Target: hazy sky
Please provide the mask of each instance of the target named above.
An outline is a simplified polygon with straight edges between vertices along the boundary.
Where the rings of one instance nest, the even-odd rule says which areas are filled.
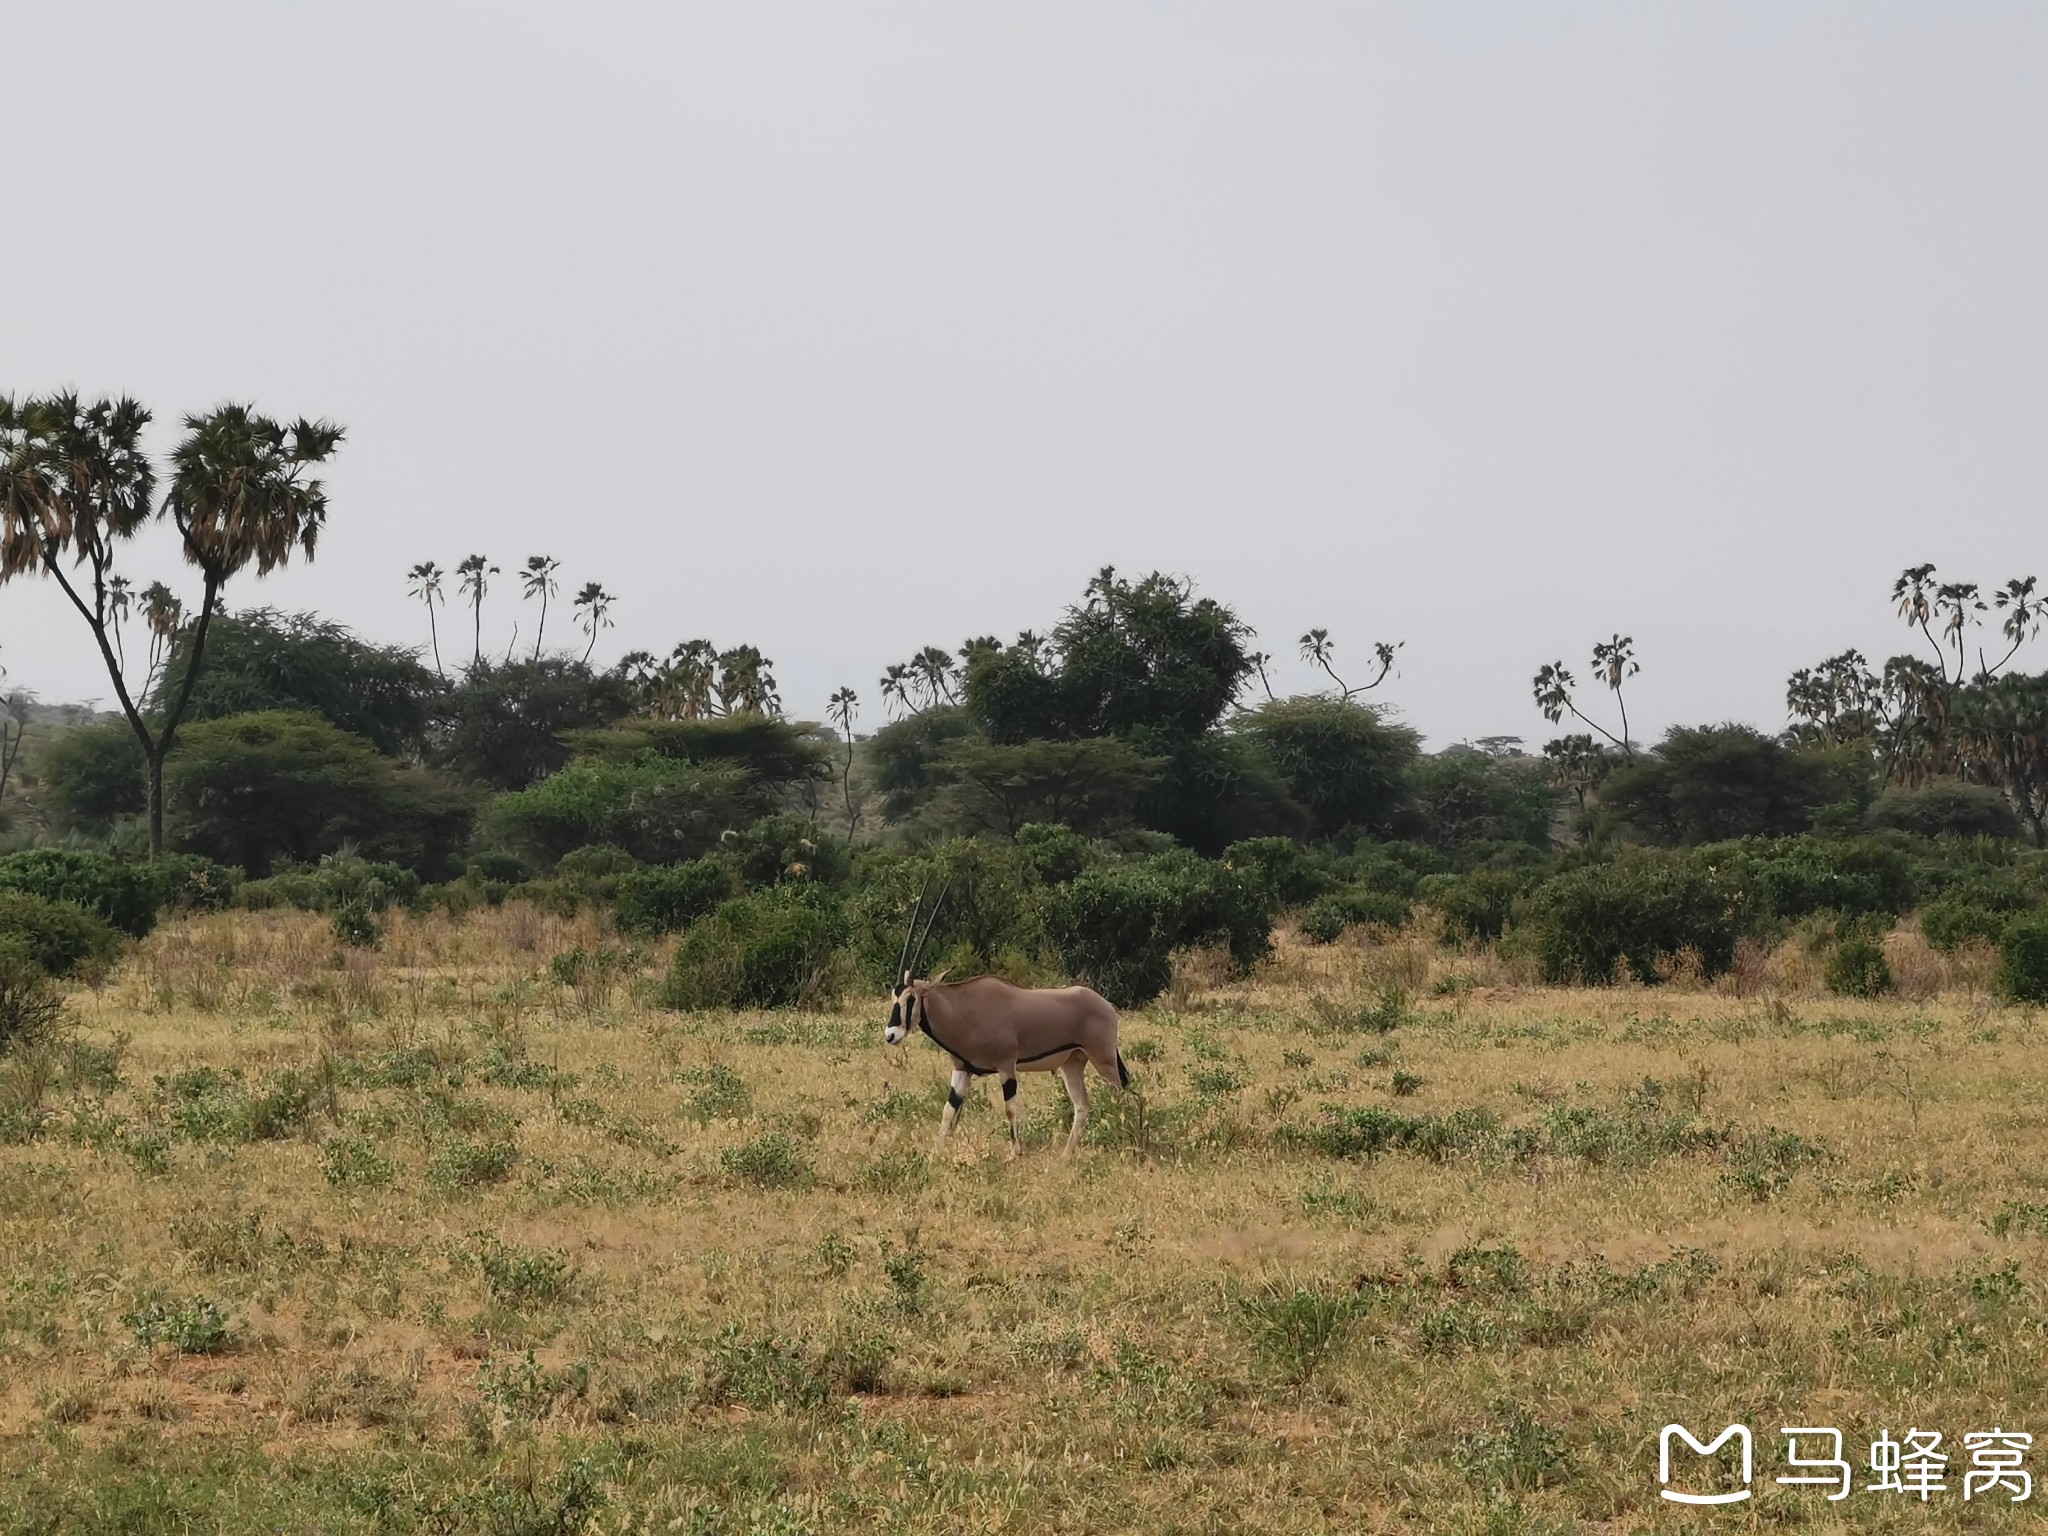
[[[880,724],[876,676],[921,644],[1049,626],[1099,565],[1176,570],[1236,607],[1302,687],[1294,637],[1323,624],[1355,663],[1376,637],[1407,641],[1386,697],[1437,744],[1484,733],[1553,734],[1528,701],[1531,672],[1618,629],[1638,642],[1637,727],[1732,717],[1780,725],[1784,674],[1850,642],[1879,657],[1904,646],[1886,599],[1895,572],[1921,559],[1988,584],[2041,568],[2048,458],[2048,5],[1930,4],[994,4],[28,3],[0,0],[7,194],[0,248],[0,390],[130,391],[169,422],[225,398],[347,425],[317,564],[231,589],[234,602],[318,608],[380,639],[425,643],[405,568],[483,550],[507,571],[484,610],[487,644],[532,634],[510,571],[536,551],[619,596],[599,658],[697,636],[761,646],[801,715],[846,681]],[[34,581],[0,589],[0,662],[47,698],[109,697],[78,622]]]

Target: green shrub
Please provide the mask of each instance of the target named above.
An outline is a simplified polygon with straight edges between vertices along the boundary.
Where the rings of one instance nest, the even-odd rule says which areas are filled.
[[[0,891],[19,891],[54,902],[67,902],[99,917],[102,921],[134,937],[144,937],[153,927],[160,900],[159,878],[145,866],[125,864],[106,854],[79,849],[37,848],[0,857]]]
[[[162,1342],[182,1353],[200,1354],[216,1352],[227,1344],[232,1331],[226,1314],[218,1304],[205,1296],[196,1296],[176,1306],[161,1299],[150,1299],[122,1317],[139,1344],[148,1347]]]
[[[1373,890],[1354,888],[1324,895],[1312,902],[1304,912],[1300,923],[1301,933],[1312,943],[1323,944],[1334,943],[1350,926],[1365,925],[1396,928],[1406,922],[1412,910],[1411,903],[1403,897]]]
[[[1686,949],[1696,953],[1707,976],[1721,973],[1731,965],[1739,924],[1731,892],[1690,857],[1644,851],[1554,876],[1539,886],[1529,901],[1529,922],[1536,951],[1548,981],[1604,985],[1613,982],[1618,964],[1625,962],[1638,980],[1655,982],[1660,967]]]
[[[614,911],[616,924],[623,932],[651,936],[681,930],[711,912],[734,895],[732,874],[726,864],[709,857],[678,864],[638,869],[621,877],[617,884]]]
[[[722,1008],[770,1008],[792,1006],[814,992],[822,981],[842,925],[836,909],[806,898],[799,890],[779,887],[723,903],[711,915],[692,926],[677,950],[661,998],[666,1006],[685,1011]]]
[[[1055,823],[1028,823],[1019,829],[1014,840],[1017,851],[1038,881],[1046,885],[1065,884],[1077,877],[1100,857],[1086,838],[1069,826]]]
[[[19,889],[0,890],[0,936],[20,941],[35,964],[51,976],[68,976],[111,960],[119,945],[114,930],[97,915],[67,900],[48,899]]]
[[[535,874],[531,866],[516,854],[502,848],[490,848],[471,854],[466,861],[466,872],[470,877],[511,885],[524,883],[533,879]]]
[[[1175,850],[1132,865],[1092,869],[1065,886],[1047,891],[1044,909],[1046,930],[1064,966],[1120,1007],[1142,1005],[1163,991],[1171,980],[1171,953],[1179,947],[1218,942],[1228,943],[1234,963],[1244,971],[1270,951],[1274,899],[1261,876]]]
[[[62,1004],[45,971],[22,938],[0,935],[0,1054],[17,1044],[28,1043],[46,1035],[61,1013]]]
[[[442,1146],[430,1160],[427,1171],[430,1182],[446,1191],[470,1189],[501,1182],[509,1176],[519,1157],[516,1143],[501,1139],[452,1141]]]
[[[2021,837],[2022,829],[2005,797],[1994,788],[1951,781],[1942,781],[1917,788],[1894,787],[1881,793],[1866,812],[1870,825],[1891,828],[1926,837],[1985,837],[2009,839]]]
[[[487,1236],[478,1247],[478,1262],[496,1303],[512,1307],[557,1301],[567,1294],[575,1277],[572,1265],[559,1255],[514,1247]]]
[[[154,878],[158,907],[185,912],[209,912],[222,910],[232,905],[244,876],[239,868],[196,855],[172,852],[150,868]]]
[[[1867,998],[1877,997],[1891,990],[1893,978],[1882,942],[1869,937],[1858,936],[1847,939],[1837,945],[1827,960],[1824,978],[1827,989],[1835,994]]]
[[[372,949],[382,944],[383,930],[366,903],[358,899],[351,899],[344,902],[336,909],[332,927],[337,940],[350,947]]]
[[[314,912],[333,912],[353,902],[371,913],[380,913],[393,905],[412,905],[419,900],[423,887],[418,875],[398,865],[367,860],[344,853],[323,858],[317,866],[284,868],[263,879],[244,881],[237,892],[237,904],[252,911],[286,906]]]
[[[725,1150],[721,1155],[721,1166],[727,1175],[741,1182],[764,1188],[794,1188],[808,1186],[815,1177],[815,1169],[805,1148],[785,1131],[775,1130]]]
[[[321,1147],[324,1177],[329,1184],[337,1188],[376,1187],[390,1183],[395,1173],[395,1165],[378,1151],[375,1143],[365,1136],[351,1135],[332,1138],[323,1143]]]
[[[1293,906],[1314,900],[1329,890],[1334,881],[1322,863],[1292,839],[1278,836],[1242,840],[1224,849],[1221,862],[1232,868],[1255,871],[1263,878],[1278,905]]]
[[[2048,1004],[2048,914],[2019,918],[2010,924],[2000,941],[1999,988],[2012,1001],[2037,1005]]]
[[[1982,940],[1995,946],[2003,937],[2013,918],[2013,913],[1990,909],[1964,897],[1945,897],[1922,908],[1919,915],[1921,931],[1934,948],[1945,953],[1952,952],[1973,941]]]
[[[1443,941],[1454,944],[1470,941],[1491,942],[1501,939],[1527,883],[1521,874],[1511,871],[1481,869],[1460,875],[1435,875],[1424,878],[1417,888],[1418,898],[1433,907],[1441,916]]]

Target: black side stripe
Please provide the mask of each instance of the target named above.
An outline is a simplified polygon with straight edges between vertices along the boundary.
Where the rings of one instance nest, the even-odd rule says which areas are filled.
[[[1021,1058],[1019,1063],[1044,1060],[1082,1048],[1077,1041],[1051,1050]]]

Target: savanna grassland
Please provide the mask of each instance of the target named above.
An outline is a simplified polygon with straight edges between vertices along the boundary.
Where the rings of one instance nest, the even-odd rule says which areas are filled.
[[[394,915],[377,950],[339,946],[329,919],[290,911],[174,919],[68,1004],[73,1033],[0,1062],[0,1527],[12,1532],[539,1532],[1625,1530],[1704,1521],[1928,1530],[2017,1523],[2038,1506],[1961,1500],[1962,1433],[1996,1426],[2040,1431],[2048,1279],[2048,1046],[2038,1014],[1995,1004],[1982,962],[1937,958],[1908,931],[1890,939],[1902,996],[1867,1002],[1828,997],[1803,953],[1753,954],[1713,987],[1544,989],[1489,954],[1457,955],[1416,936],[1282,950],[1247,982],[1193,960],[1158,1005],[1125,1015],[1124,1046],[1143,1097],[1098,1096],[1082,1156],[1058,1159],[1067,1110],[1055,1078],[1024,1078],[1025,1157],[1007,1162],[999,1100],[981,1083],[945,1156],[931,1156],[946,1069],[932,1046],[882,1047],[879,1011],[681,1015],[651,1004],[664,954],[517,902],[463,919]],[[1938,1428],[1952,1453],[1948,1491],[1929,1501],[1775,1488],[1782,1424],[1839,1425],[1856,1460],[1879,1429]],[[1741,1418],[1757,1428],[1758,1498],[1713,1516],[1656,1500],[1656,1433],[1674,1419],[1704,1432]]]

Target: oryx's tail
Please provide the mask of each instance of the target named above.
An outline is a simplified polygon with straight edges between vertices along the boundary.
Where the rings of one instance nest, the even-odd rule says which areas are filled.
[[[1130,1087],[1131,1079],[1126,1065],[1119,1050],[1115,1058],[1120,1087],[1126,1089]]]

